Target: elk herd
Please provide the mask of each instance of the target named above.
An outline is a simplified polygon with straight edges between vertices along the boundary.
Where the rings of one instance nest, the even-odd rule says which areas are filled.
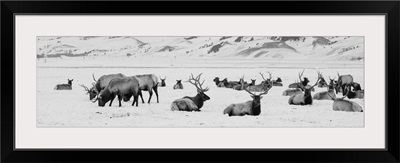
[[[288,89],[284,90],[282,96],[288,96],[288,105],[313,105],[313,101],[320,100],[333,100],[332,109],[338,111],[363,112],[363,108],[358,104],[348,99],[360,98],[364,98],[364,90],[362,90],[360,84],[356,83],[350,74],[341,75],[337,72],[337,77],[331,78],[329,75],[329,83],[326,82],[321,72],[317,71],[317,78],[309,85],[311,78],[303,77],[304,69],[297,76],[298,80],[288,85]],[[90,88],[84,85],[79,84],[89,96],[89,100],[103,107],[109,102],[109,107],[117,96],[120,108],[121,106],[121,101],[128,102],[133,96],[132,106],[139,107],[139,95],[143,104],[145,102],[142,95],[142,91],[148,91],[149,95],[148,103],[150,104],[154,91],[156,98],[158,104],[159,102],[158,87],[167,87],[166,82],[166,76],[162,78],[152,74],[146,74],[131,76],[126,76],[120,73],[104,75],[97,79],[92,75],[94,81]],[[238,81],[227,81],[229,79],[216,77],[212,80],[219,89],[227,88],[239,91],[246,91],[252,99],[246,102],[229,104],[223,111],[223,115],[234,116],[252,115],[256,116],[261,114],[261,99],[274,87],[283,87],[283,81],[279,76],[273,81],[271,72],[267,72],[267,77],[262,73],[258,73],[263,80],[257,84],[255,79],[250,79],[251,82],[246,82],[244,74]],[[201,79],[202,73],[195,76],[191,73],[187,81],[183,81],[192,85],[196,88],[197,92],[191,96],[185,96],[172,101],[170,106],[170,110],[175,111],[199,111],[210,97],[206,93],[210,88],[204,86],[205,79]],[[72,90],[72,80],[68,79],[68,84],[59,84],[53,89],[60,90]],[[175,90],[184,89],[181,78],[171,87]],[[316,86],[320,88],[326,88],[326,91],[314,93]],[[342,94],[341,98],[336,97],[338,93]]]

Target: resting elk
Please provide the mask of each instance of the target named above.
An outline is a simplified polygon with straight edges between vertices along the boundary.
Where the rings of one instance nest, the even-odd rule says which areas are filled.
[[[135,77],[137,77],[140,87],[139,85],[140,93],[142,90],[150,92],[149,93],[149,96],[148,103],[150,103],[153,93],[153,89],[155,93],[157,98],[157,103],[159,103],[158,88],[157,90],[159,82],[158,81],[158,77],[155,76],[157,75],[151,74],[144,74],[142,75],[135,75]],[[140,95],[142,102],[143,104],[144,102],[143,97],[141,92],[139,95]]]
[[[242,78],[241,77],[239,82],[240,84],[235,85],[233,88],[233,89],[238,90],[243,90],[249,86],[249,84],[246,84],[244,81],[244,74]]]
[[[197,95],[193,97],[186,96],[182,98],[176,100],[172,102],[171,106],[171,110],[173,111],[177,110],[178,111],[200,111],[200,110],[204,104],[204,102],[210,99],[211,98],[204,93],[210,89],[207,86],[204,90],[202,87],[203,83],[204,85],[204,79],[202,83],[200,83],[200,78],[202,74],[201,72],[195,79],[192,73],[190,78],[189,79],[188,82],[194,85],[197,89]]]
[[[220,81],[219,77],[215,77],[213,80],[215,83],[217,87],[221,87],[220,84],[221,83],[223,82],[221,81]]]
[[[265,89],[262,93],[258,94],[252,93],[249,91],[245,89],[245,91],[249,93],[251,96],[253,100],[248,101],[244,103],[231,104],[226,108],[224,109],[223,114],[226,114],[230,116],[236,116],[253,115],[255,116],[260,115],[261,111],[261,104],[260,100],[262,99],[262,95],[264,95],[268,93],[269,89],[270,89],[271,89],[273,85],[272,82],[270,82],[267,87],[268,89]]]
[[[177,82],[173,87],[173,89],[183,89],[183,84],[182,86],[181,80],[176,80]]]
[[[328,89],[327,91],[319,92],[313,95],[313,99],[318,100],[332,100],[336,98],[336,95],[334,91],[334,85],[329,85],[327,89]]]
[[[54,89],[57,90],[72,90],[72,83],[73,79],[69,80],[71,79],[68,79],[68,84],[60,84],[56,85]]]
[[[299,85],[303,91],[305,93],[295,94],[289,97],[288,103],[291,105],[312,105],[313,100],[311,94],[311,90],[317,85],[319,80],[320,80],[321,76],[319,70],[318,73],[318,77],[316,83],[312,86],[308,86],[310,85],[304,86],[300,81]],[[304,69],[303,72],[299,73],[299,78],[301,81],[301,76],[303,75]]]
[[[283,91],[282,95],[285,96],[290,96],[296,94],[302,93],[302,90],[299,88],[290,88],[288,89],[284,91]]]
[[[241,83],[234,81],[228,81],[227,78],[224,78],[221,82],[223,83],[224,87],[228,88],[232,88],[236,85]]]
[[[339,111],[356,112],[363,112],[363,108],[358,104],[352,101],[347,100],[343,99],[346,97],[338,98],[333,98],[332,96],[333,102],[334,100],[332,107],[334,111]]]
[[[262,92],[266,90],[268,90],[273,86],[273,82],[271,80],[272,76],[271,78],[271,74],[270,72],[266,72],[269,74],[269,78],[267,79],[265,79],[262,73],[259,73],[263,79],[263,80],[260,84],[251,86],[249,86],[246,88],[245,89],[251,92]]]
[[[133,107],[136,102],[136,106],[138,106],[138,98],[140,90],[139,87],[139,81],[137,77],[136,76],[132,76],[130,77],[125,77],[115,78],[110,81],[107,87],[100,92],[97,97],[93,102],[99,101],[98,102],[98,106],[104,107],[103,106],[109,101],[110,101],[109,106],[111,106],[113,101],[117,95],[119,102],[119,107],[121,107],[121,101],[123,98],[125,102],[129,100],[132,95],[134,98],[132,105]]]
[[[273,86],[283,86],[282,81],[280,77],[277,77],[277,80],[272,80],[273,84]]]
[[[318,83],[317,87],[323,88],[321,87],[327,87],[328,85],[324,78],[323,77],[322,75],[321,78],[319,82]]]

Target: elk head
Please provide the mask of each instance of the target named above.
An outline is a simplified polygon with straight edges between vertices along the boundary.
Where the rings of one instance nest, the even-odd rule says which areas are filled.
[[[255,85],[255,83],[256,79],[251,79],[251,85]]]
[[[303,74],[305,69],[302,69],[304,70],[300,73],[299,74],[299,81],[300,79],[299,86],[301,83],[304,87],[305,86],[310,82],[307,77],[304,77],[302,81],[301,78]]]
[[[181,81],[183,80],[175,80],[178,82],[175,84],[181,84]]]
[[[165,79],[166,81],[166,77],[165,76],[163,80],[160,76],[161,84],[161,86],[166,86]]]
[[[318,71],[317,70],[318,77],[316,83],[312,86],[307,85],[303,85],[303,82],[300,82],[299,83],[300,88],[304,91],[305,97],[311,96],[311,91],[314,87],[318,85],[318,83],[320,80],[322,76],[320,72]],[[299,72],[299,77],[300,81],[304,71],[304,68],[303,70],[300,74]]]
[[[72,85],[72,83],[73,79],[69,80],[71,79],[68,79],[68,84],[71,85]]]
[[[205,80],[202,80],[204,81],[200,83],[200,78],[202,74],[201,72],[195,79],[192,73],[191,76],[189,78],[188,82],[194,85],[197,89],[197,95],[200,96],[203,101],[209,100],[211,98],[204,93],[210,89],[207,86],[204,90],[202,87],[202,84],[203,86]]]
[[[278,76],[276,82],[282,82],[281,78],[279,77]]]
[[[85,89],[87,95],[88,93],[89,95],[89,99],[91,100],[96,97],[97,94],[95,90],[94,89],[94,84],[93,87],[89,89],[89,88],[84,85],[78,84]]]

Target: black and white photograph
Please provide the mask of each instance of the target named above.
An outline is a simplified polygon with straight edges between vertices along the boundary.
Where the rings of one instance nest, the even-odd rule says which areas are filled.
[[[190,127],[225,128],[364,128],[365,124],[364,89],[364,41],[364,36],[332,36],[325,36],[36,36],[36,127],[41,128],[107,127],[130,128],[152,127],[163,128],[177,127],[182,128]]]

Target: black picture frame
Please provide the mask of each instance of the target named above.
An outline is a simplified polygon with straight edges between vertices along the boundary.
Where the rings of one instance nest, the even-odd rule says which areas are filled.
[[[1,162],[8,162],[210,162],[337,162],[399,162],[399,53],[399,29],[400,1],[253,1],[249,2],[239,1],[114,1],[1,1],[1,96]],[[40,150],[14,150],[14,143],[15,71],[15,63],[14,16],[20,14],[46,14],[101,15],[129,15],[134,14],[158,15],[162,14],[173,15],[297,15],[370,15],[378,14],[386,16],[386,82],[378,86],[386,90],[386,149],[382,150],[367,149],[363,150],[321,149],[254,149],[250,150],[240,149],[153,149],[130,150],[110,149],[88,150],[52,150],[48,149]]]

